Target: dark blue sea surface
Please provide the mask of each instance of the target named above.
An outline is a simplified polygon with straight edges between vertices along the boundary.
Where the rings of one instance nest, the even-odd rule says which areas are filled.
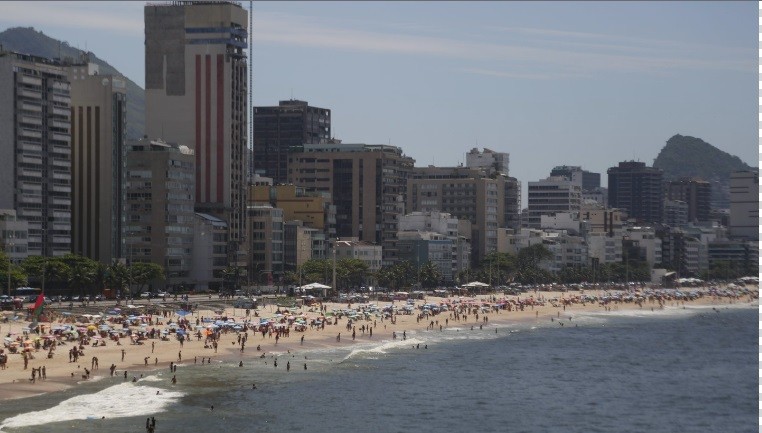
[[[169,385],[169,372],[157,372],[135,384],[109,378],[60,393],[0,403],[0,432],[143,432],[147,415],[157,417],[157,432],[424,432],[724,432],[756,432],[758,428],[758,310],[753,308],[697,308],[627,314],[580,314],[560,326],[556,323],[530,323],[480,330],[463,329],[410,333],[407,340],[280,355],[275,369],[272,358],[247,360],[242,368],[232,361],[179,368],[177,386]]]

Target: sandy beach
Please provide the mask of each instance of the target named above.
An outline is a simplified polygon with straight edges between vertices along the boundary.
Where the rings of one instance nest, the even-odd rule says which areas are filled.
[[[170,368],[170,363],[186,366],[201,363],[210,358],[215,362],[248,363],[261,357],[338,346],[350,347],[354,344],[386,341],[405,338],[406,332],[437,332],[447,327],[493,327],[497,330],[513,323],[533,321],[573,327],[575,314],[592,312],[615,313],[627,310],[644,310],[698,306],[722,307],[731,304],[758,304],[758,288],[754,287],[744,292],[713,294],[704,289],[692,288],[682,289],[683,293],[700,291],[702,295],[694,300],[641,297],[640,302],[627,298],[631,293],[596,290],[557,292],[534,292],[508,296],[500,294],[442,298],[430,296],[415,302],[412,314],[403,314],[402,308],[391,318],[379,313],[369,315],[369,320],[355,319],[352,329],[347,327],[349,317],[330,314],[324,327],[308,327],[300,333],[291,323],[287,336],[263,335],[250,329],[245,332],[220,332],[217,348],[196,337],[196,319],[203,328],[204,323],[199,319],[225,316],[241,323],[248,321],[258,324],[261,318],[274,318],[278,307],[273,305],[261,306],[247,317],[243,309],[226,308],[224,312],[200,309],[185,317],[191,326],[193,336],[182,343],[171,332],[167,340],[156,338],[144,340],[134,345],[128,336],[118,340],[104,339],[105,345],[85,345],[77,362],[70,362],[68,353],[79,341],[65,341],[56,347],[51,358],[45,349],[34,350],[25,370],[22,354],[8,354],[7,369],[0,370],[0,400],[22,398],[62,390],[84,381],[111,375],[110,366],[115,365],[114,375],[130,380],[153,370]],[[4,338],[17,338],[28,322],[0,322],[0,332]],[[307,323],[322,316],[318,305],[285,312],[284,321],[289,315],[306,317]],[[170,320],[176,322],[181,317],[168,310],[169,317],[151,316],[147,328],[166,329]],[[448,311],[425,315],[421,307],[425,305],[449,305]],[[56,315],[53,322],[41,322],[48,330],[77,315],[66,316]],[[323,311],[330,312],[348,309],[348,304],[326,303]],[[32,380],[32,369],[45,367],[45,378]],[[391,306],[392,302],[370,301],[380,308]],[[99,326],[98,322],[89,323],[79,321],[75,326]],[[245,333],[246,343],[242,352],[239,340]],[[397,300],[392,304],[403,308],[408,302]],[[111,301],[100,308],[105,311],[115,306]],[[352,303],[352,310],[369,305]],[[93,357],[98,359],[98,368],[93,368]],[[616,298],[602,301],[607,295]],[[84,369],[91,370],[88,378]]]

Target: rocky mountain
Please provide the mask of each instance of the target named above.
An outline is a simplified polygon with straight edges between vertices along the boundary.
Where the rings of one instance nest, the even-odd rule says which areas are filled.
[[[85,52],[71,46],[66,42],[52,38],[33,28],[15,27],[0,32],[0,45],[3,49],[53,59],[80,59]],[[127,83],[127,139],[138,139],[144,135],[144,117],[145,93],[143,89],[122,74],[108,63],[90,52],[88,54],[91,62],[98,64],[101,74],[115,75],[124,77]]]
[[[698,177],[710,182],[712,186],[712,206],[716,208],[729,208],[729,179],[732,171],[754,169],[737,157],[721,150],[699,138],[684,136],[678,134],[669,139],[654,161],[653,166],[664,170],[664,180],[670,180],[685,177]]]

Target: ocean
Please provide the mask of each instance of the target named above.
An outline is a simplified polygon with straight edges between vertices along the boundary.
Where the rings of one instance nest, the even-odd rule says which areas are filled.
[[[280,355],[275,368],[272,358],[245,361],[243,368],[233,361],[178,367],[178,385],[170,385],[170,370],[155,372],[133,384],[111,377],[79,385],[67,391],[25,399],[0,402],[0,432],[142,432],[148,415],[156,417],[156,432],[397,432],[652,432],[758,432],[758,310],[753,307],[717,308],[668,309],[664,311],[575,315],[572,321],[522,324],[510,326],[408,333],[408,339]]]

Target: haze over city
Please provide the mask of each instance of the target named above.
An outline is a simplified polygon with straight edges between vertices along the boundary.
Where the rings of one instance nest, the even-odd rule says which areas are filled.
[[[457,2],[255,2],[253,40],[254,106],[277,105],[279,100],[295,98],[332,110],[332,134],[346,143],[390,144],[401,147],[419,165],[458,165],[472,146],[510,153],[510,174],[522,181],[526,206],[526,182],[546,177],[553,166],[570,163],[601,174],[606,183],[606,169],[620,161],[634,159],[651,164],[667,139],[676,133],[698,137],[757,166],[757,60],[758,8],[754,2],[587,3]],[[143,2],[5,2],[0,5],[0,28],[28,26],[97,54],[141,86],[144,82],[144,45]]]

